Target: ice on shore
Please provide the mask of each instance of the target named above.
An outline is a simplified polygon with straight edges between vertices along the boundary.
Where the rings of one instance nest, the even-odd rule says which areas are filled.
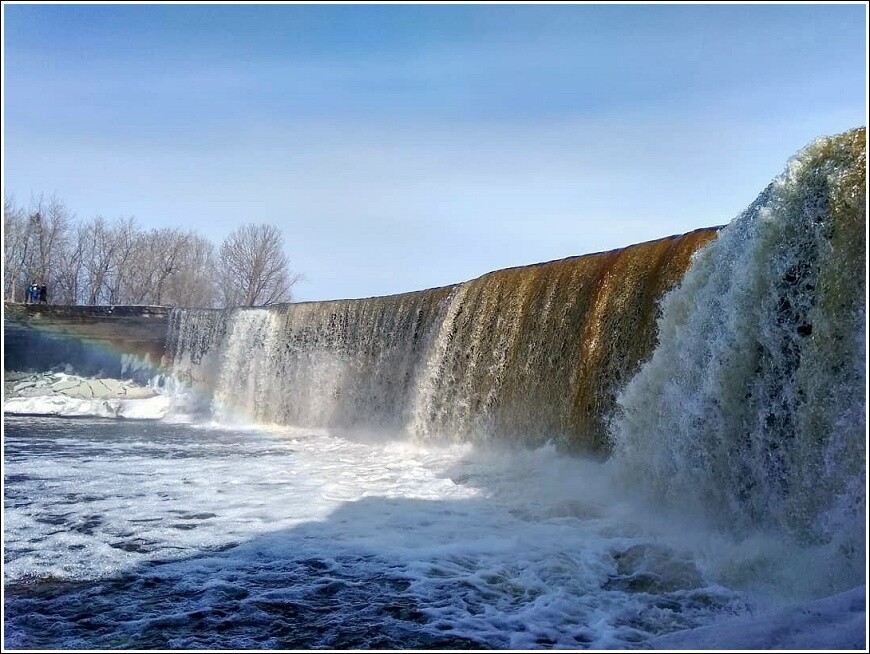
[[[82,417],[86,416],[133,419],[162,419],[171,411],[171,397],[157,393],[154,389],[138,385],[131,381],[106,378],[84,378],[63,373],[41,373],[26,375],[7,373],[5,383],[4,414],[46,415],[68,417]]]
[[[74,398],[87,399],[107,399],[111,398],[130,399],[141,399],[156,396],[155,391],[151,388],[138,385],[131,381],[108,378],[85,378],[63,373],[44,373],[24,376],[7,374],[6,385],[7,397],[41,397],[57,395]]]
[[[84,399],[58,395],[7,399],[4,405],[4,414],[43,415],[70,417],[97,417],[154,420],[165,418],[171,409],[171,398],[167,396],[156,396],[144,399],[132,400],[112,399]]]

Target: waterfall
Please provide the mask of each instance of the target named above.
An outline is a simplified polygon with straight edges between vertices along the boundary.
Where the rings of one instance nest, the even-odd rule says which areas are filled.
[[[175,310],[170,323],[171,374],[210,398],[215,418],[305,426],[401,430],[409,418],[418,362],[423,358],[444,300],[450,292],[449,288],[378,298],[275,306],[267,309],[238,309],[226,311]]]
[[[219,377],[214,396],[214,415],[217,420],[223,422],[233,422],[237,420],[236,411],[244,412],[241,420],[267,420],[274,412],[273,402],[275,398],[272,392],[275,382],[275,368],[273,360],[278,350],[278,317],[271,311],[255,309],[237,312],[231,321]]]
[[[533,446],[552,440],[567,448],[591,452],[607,451],[606,417],[614,406],[616,394],[654,348],[658,299],[681,279],[694,253],[716,236],[711,228],[622,249],[490,273],[459,285],[380,298],[282,305],[265,309],[239,309],[228,311],[175,310],[171,318],[169,342],[172,374],[212,397],[212,413],[221,421],[233,416],[251,421],[306,426],[386,430],[422,439],[505,440]]]
[[[864,129],[819,141],[795,157],[786,171],[696,259],[680,286],[664,298],[659,326],[660,342],[651,358],[620,394],[614,424],[614,464],[633,487],[641,487],[652,497],[673,506],[699,510],[739,534],[756,529],[787,534],[802,542],[826,545],[831,556],[846,559],[846,565],[830,565],[831,570],[848,570],[847,581],[862,575],[865,547],[866,396],[866,308],[865,304],[866,146]]]
[[[658,298],[681,279],[693,253],[716,235],[714,230],[699,231],[610,252],[494,272],[462,285],[451,299],[418,385],[413,430],[418,437],[480,440],[495,437],[534,446],[553,439],[566,447],[598,452],[607,447],[604,417],[612,406],[619,386],[627,382],[654,345]]]
[[[866,162],[864,129],[816,142],[800,154],[748,209],[722,230],[706,229],[612,251],[494,272],[458,285],[386,297],[223,311],[177,310],[172,313],[168,346],[173,376],[201,391],[215,417],[301,426],[360,429],[430,440],[498,440],[532,447],[551,441],[564,449],[612,457],[609,465],[633,488],[666,505],[714,517],[732,534],[775,533],[823,548],[844,581],[862,570],[865,548]]]

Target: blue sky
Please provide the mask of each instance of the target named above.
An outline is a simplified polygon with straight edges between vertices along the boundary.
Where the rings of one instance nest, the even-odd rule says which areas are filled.
[[[490,270],[607,249],[729,221],[784,167],[788,157],[815,138],[866,123],[865,5],[728,6],[464,5],[6,5],[4,9],[4,191],[22,204],[38,193],[56,194],[81,218],[134,216],[145,227],[186,226],[218,242],[243,222],[271,222],[282,228],[293,265],[307,277],[296,289],[297,300],[364,297],[438,286],[472,278]]]

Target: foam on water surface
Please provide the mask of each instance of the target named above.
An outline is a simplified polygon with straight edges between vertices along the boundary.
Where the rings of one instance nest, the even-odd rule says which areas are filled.
[[[121,398],[119,385],[98,380],[59,386],[42,398],[37,388],[7,403],[6,412],[150,419],[131,422],[8,417],[5,454],[6,644],[18,647],[280,648],[641,647],[667,643],[834,647],[862,641],[860,589],[813,603],[859,584],[866,576],[866,251],[866,148],[863,129],[813,144],[689,265],[689,256],[714,237],[714,229],[607,253],[493,273],[457,286],[384,298],[229,311],[179,310],[171,312],[168,377],[150,399]],[[801,614],[842,624],[843,640],[801,627]],[[615,455],[603,464],[561,455],[569,449]],[[207,426],[169,424],[182,418]],[[251,423],[297,425],[263,429]]]
[[[397,646],[562,647],[620,647],[671,631],[708,624],[723,615],[741,614],[763,599],[750,591],[724,587],[701,553],[654,529],[642,510],[609,489],[607,466],[558,455],[551,447],[532,451],[481,450],[465,444],[429,445],[337,435],[319,429],[232,430],[181,425],[105,421],[7,418],[6,523],[7,646],[336,647],[378,644]],[[42,614],[54,616],[52,625],[41,623]]]

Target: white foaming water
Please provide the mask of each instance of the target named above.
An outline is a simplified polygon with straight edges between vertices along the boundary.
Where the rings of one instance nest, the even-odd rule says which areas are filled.
[[[681,285],[663,300],[659,346],[619,398],[620,411],[615,422],[615,465],[627,484],[668,505],[709,516],[722,528],[746,540],[762,532],[814,554],[816,565],[806,565],[807,556],[793,560],[790,578],[780,579],[780,591],[814,597],[847,589],[864,580],[866,544],[866,335],[864,251],[853,240],[863,229],[863,200],[856,197],[854,135],[844,139],[818,142],[794,159],[786,172],[743,214],[722,230],[716,241],[698,255]]]
[[[157,423],[126,423],[7,417],[5,548],[9,645],[111,646],[130,641],[143,624],[163,619],[167,606],[156,597],[170,597],[173,616],[224,610],[240,648],[252,633],[268,634],[268,622],[258,623],[245,612],[261,605],[299,602],[314,593],[304,606],[321,607],[324,585],[387,612],[371,618],[388,633],[405,634],[409,628],[421,644],[443,639],[493,647],[620,647],[678,629],[694,627],[742,612],[763,599],[748,590],[727,590],[703,551],[666,533],[626,498],[612,493],[607,466],[559,455],[550,448],[523,452],[485,451],[465,445],[423,446],[397,441],[363,441],[314,429],[232,430]],[[27,628],[26,608],[43,601],[82,608],[86,601],[107,604],[100,626],[86,638],[73,616],[61,619],[44,641]],[[218,635],[177,626],[173,647],[215,646]],[[209,587],[244,596],[229,609],[208,598]],[[352,605],[334,608],[330,624],[361,619]],[[137,626],[124,622],[130,613],[141,614]],[[359,635],[357,645],[372,643],[370,636]],[[39,593],[58,586],[60,595]]]
[[[847,245],[855,224],[854,171],[840,169],[844,154],[822,142],[822,165],[808,152],[697,259],[682,285],[664,301],[658,349],[620,397],[613,459],[604,465],[562,456],[549,447],[519,452],[469,447],[454,440],[498,433],[487,424],[495,414],[528,445],[543,442],[551,431],[516,427],[553,421],[522,423],[526,388],[505,388],[508,358],[534,376],[533,354],[548,344],[533,339],[519,347],[525,331],[553,334],[552,324],[523,327],[518,299],[494,277],[481,281],[473,317],[464,305],[468,285],[389,299],[242,312],[176,312],[173,374],[202,394],[181,393],[159,412],[137,400],[139,417],[174,417],[182,406],[225,422],[256,420],[335,427],[365,424],[369,438],[311,428],[206,428],[165,424],[12,420],[6,462],[7,639],[22,647],[426,647],[616,647],[703,643],[832,646],[860,642],[861,588],[804,608],[842,621],[846,638],[806,636],[800,610],[776,614],[769,624],[796,635],[792,641],[758,631],[761,622],[739,615],[848,588],[863,579],[865,543],[865,358],[862,254]],[[74,406],[67,415],[137,416],[95,404]],[[612,276],[589,309],[602,319],[615,284]],[[600,350],[605,332],[596,317],[584,345]],[[542,407],[564,406],[559,376]],[[421,444],[371,437],[404,432],[430,440]],[[698,627],[694,635],[654,641],[656,635]],[[536,317],[549,315],[552,297],[541,295]],[[704,628],[738,614],[733,627]],[[524,281],[517,296],[531,296],[531,281]],[[742,628],[755,634],[749,641],[734,638]]]
[[[449,383],[454,380],[445,379],[445,360],[455,328],[456,319],[468,290],[468,285],[461,285],[453,290],[429,352],[414,385],[414,393],[411,414],[411,422],[407,431],[418,437],[424,438],[429,434],[434,415],[444,410],[438,402],[438,393],[441,385]]]
[[[264,310],[248,310],[238,313],[233,319],[214,399],[213,411],[216,421],[229,424],[244,422],[269,414],[268,403],[272,398],[271,390],[275,387],[275,381],[270,374],[272,370],[269,362],[276,350],[278,335],[278,317],[272,312]],[[238,415],[236,407],[245,408],[250,415]]]

